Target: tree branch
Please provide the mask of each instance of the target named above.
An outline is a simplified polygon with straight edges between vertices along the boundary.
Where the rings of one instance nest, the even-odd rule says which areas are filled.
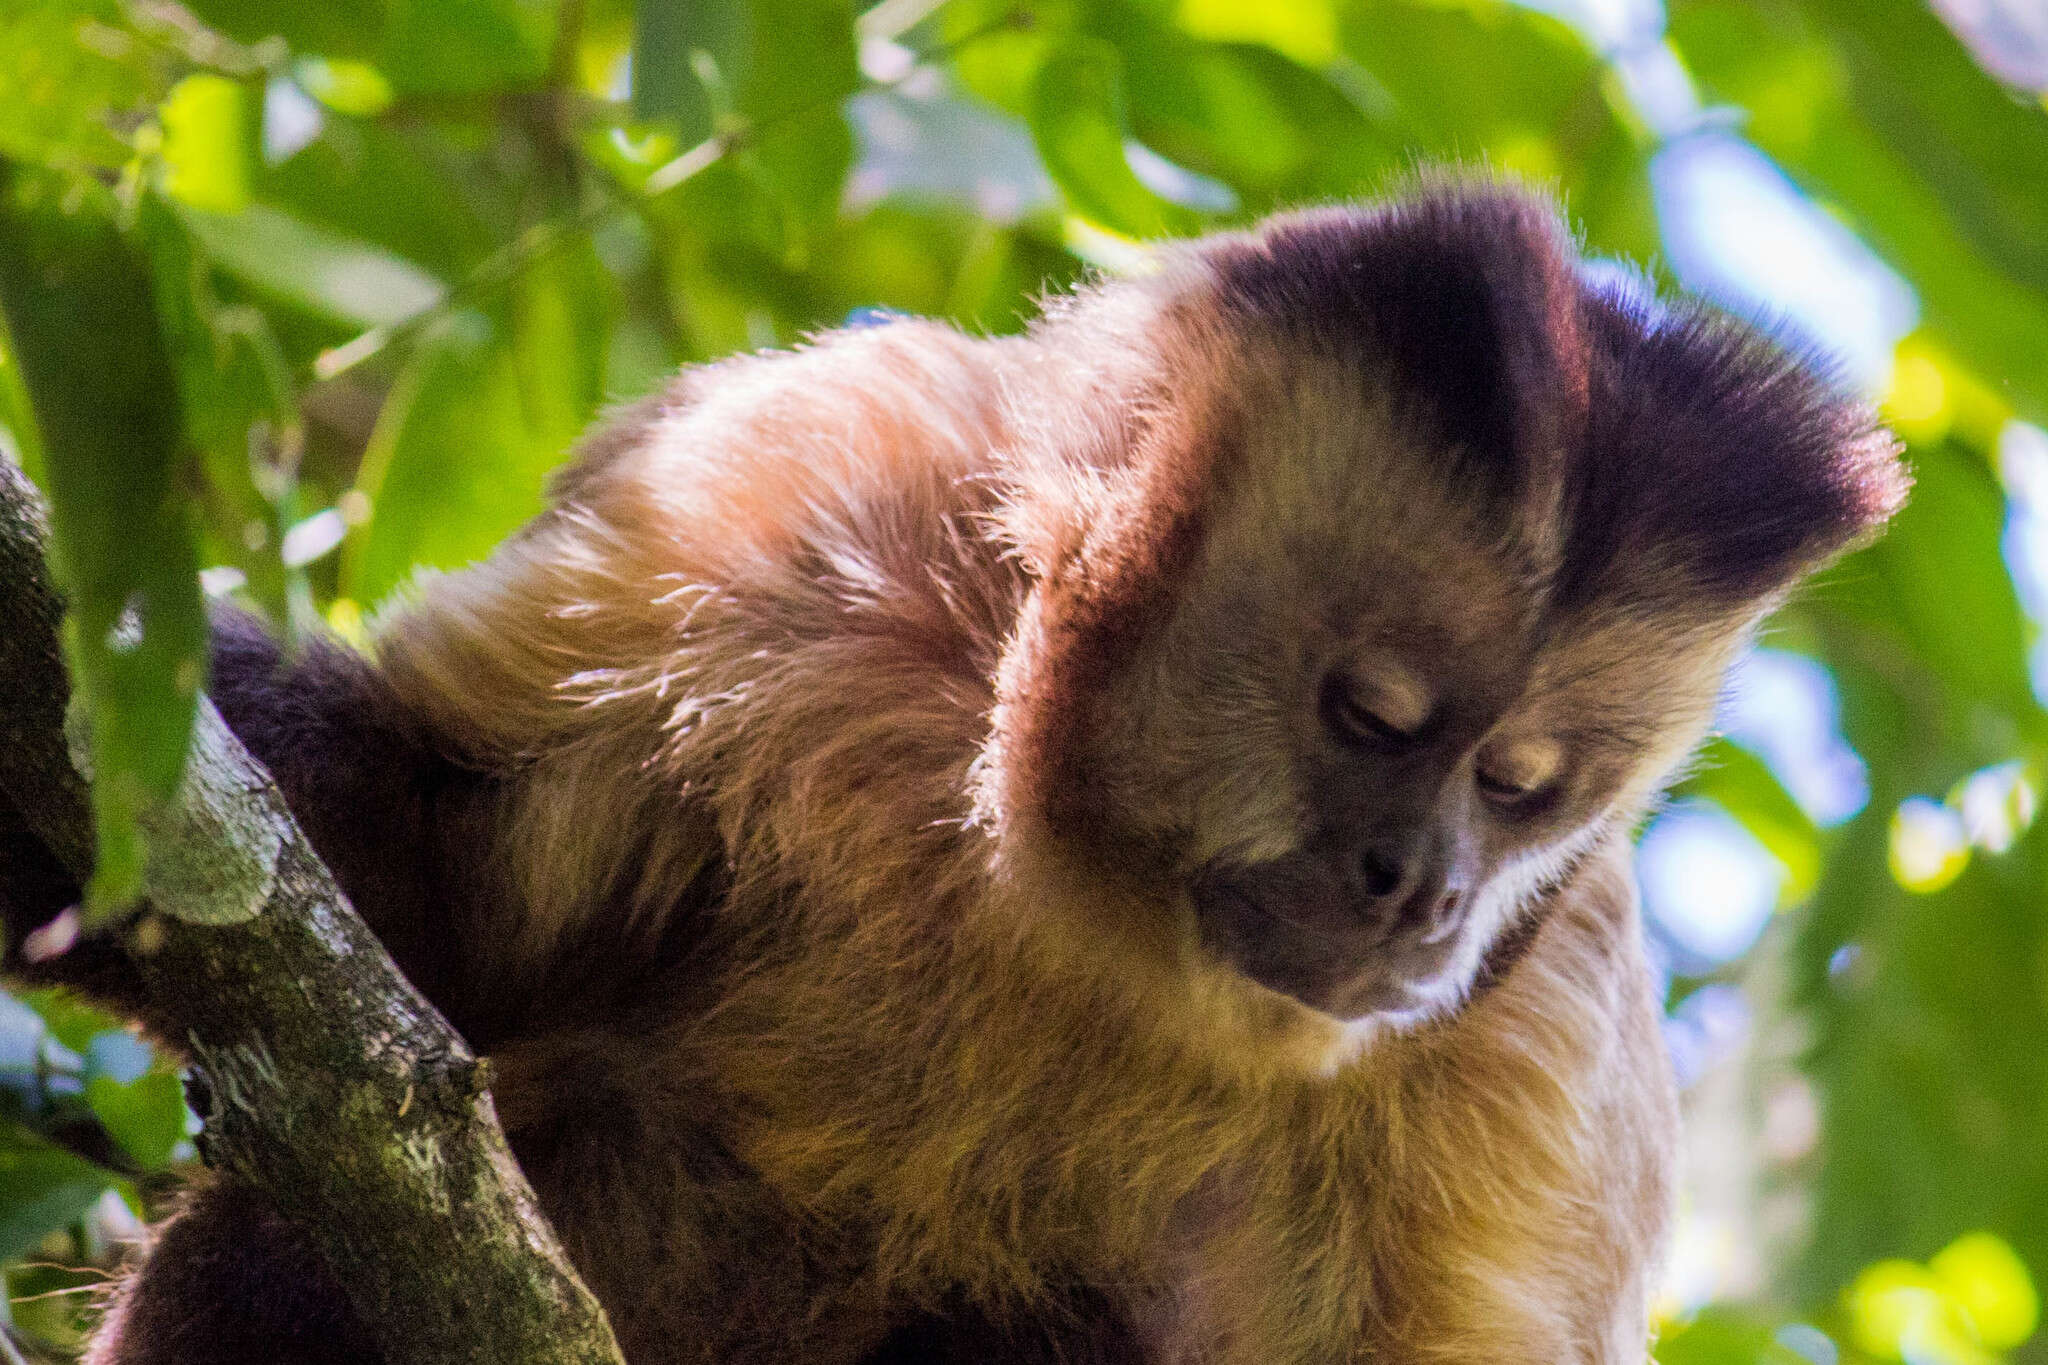
[[[118,957],[155,1025],[181,1039],[202,1082],[203,1152],[212,1165],[264,1191],[280,1212],[316,1237],[392,1365],[619,1365],[620,1355],[600,1307],[575,1275],[506,1144],[489,1095],[486,1065],[399,973],[304,839],[268,777],[206,704],[178,802],[152,829],[148,912],[119,928],[116,942],[86,942],[73,951]],[[79,880],[90,871],[91,827],[85,785],[71,763],[62,728],[69,693],[56,630],[63,609],[44,569],[45,523],[38,498],[18,469],[0,459],[0,787],[25,825]],[[0,868],[0,893],[17,891]]]

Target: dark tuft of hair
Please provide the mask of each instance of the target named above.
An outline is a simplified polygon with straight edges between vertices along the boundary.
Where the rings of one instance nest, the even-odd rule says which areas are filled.
[[[1204,251],[1226,319],[1348,358],[1355,357],[1365,382],[1388,383],[1447,447],[1461,485],[1502,489],[1533,519],[1562,518],[1567,529],[1558,588],[1567,600],[1623,578],[1652,584],[1666,568],[1682,574],[1683,590],[1733,599],[1771,593],[1873,531],[1901,505],[1908,485],[1893,438],[1818,365],[1700,303],[1659,304],[1648,290],[1584,266],[1559,216],[1544,197],[1510,185],[1437,176],[1390,203],[1314,210],[1273,219],[1255,234],[1218,239]]]
[[[1839,386],[1826,364],[1783,348],[1753,329],[1693,300],[1662,305],[1639,289],[1587,287],[1584,304],[1591,344],[1589,427],[1566,500],[1573,531],[1569,560],[1584,588],[1618,562],[1651,555],[1677,566],[1692,586],[1730,599],[1767,593],[1818,567],[1881,526],[1902,504],[1911,481],[1898,458],[1899,444],[1865,404]]]
[[[1423,182],[1411,195],[1373,206],[1328,208],[1275,218],[1254,236],[1225,240],[1213,259],[1225,316],[1341,354],[1353,354],[1410,402],[1435,435],[1465,461],[1467,469],[1519,483],[1542,466],[1583,421],[1584,381],[1572,242],[1555,210],[1534,193],[1503,184],[1438,178]]]

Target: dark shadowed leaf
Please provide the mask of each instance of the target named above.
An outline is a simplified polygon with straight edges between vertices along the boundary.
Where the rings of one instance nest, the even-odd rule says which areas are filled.
[[[0,1257],[11,1259],[20,1255],[50,1233],[77,1219],[108,1187],[108,1176],[85,1161],[17,1131],[0,1133]]]

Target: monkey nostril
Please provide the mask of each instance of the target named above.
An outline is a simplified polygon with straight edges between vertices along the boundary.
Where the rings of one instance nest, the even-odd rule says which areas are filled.
[[[1405,882],[1405,872],[1399,861],[1378,850],[1367,850],[1361,861],[1363,887],[1367,895],[1377,899],[1392,896]]]

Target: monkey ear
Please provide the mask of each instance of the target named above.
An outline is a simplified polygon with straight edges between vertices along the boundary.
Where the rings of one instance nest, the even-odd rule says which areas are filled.
[[[1766,604],[1800,579],[1876,533],[1903,503],[1911,483],[1896,439],[1863,401],[1835,382],[1826,359],[1797,353],[1698,301],[1657,302],[1641,287],[1589,288],[1583,305],[1591,352],[1592,422],[1572,476],[1567,512],[1572,528],[1568,562],[1583,594],[1624,581],[1669,583],[1670,590],[1742,607]]]
[[[1250,323],[1356,360],[1365,383],[1384,383],[1469,474],[1515,497],[1556,489],[1567,453],[1581,441],[1587,423],[1588,359],[1579,303],[1582,289],[1572,242],[1554,209],[1529,191],[1485,181],[1440,177],[1396,200],[1372,207],[1323,209],[1277,218],[1254,236],[1222,239],[1214,260],[1223,308]]]

